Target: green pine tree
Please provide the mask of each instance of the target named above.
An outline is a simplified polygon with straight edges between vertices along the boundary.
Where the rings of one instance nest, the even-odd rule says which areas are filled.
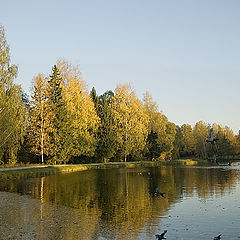
[[[68,128],[67,113],[66,106],[65,102],[63,98],[63,81],[58,68],[55,64],[52,69],[52,73],[49,78],[47,88],[47,102],[49,109],[51,112],[51,123],[53,126],[53,130],[50,136],[50,141],[51,147],[53,151],[53,155],[51,161],[54,162],[65,162],[69,160],[70,156],[68,152],[68,147],[67,146],[70,140],[70,136],[67,135]]]
[[[95,88],[93,88],[91,92],[92,99],[93,99],[96,111],[101,121],[101,122],[96,135],[97,139],[96,155],[97,159],[101,159],[102,162],[106,162],[114,156],[116,149],[117,144],[116,140],[116,136],[113,123],[113,118],[110,106],[109,104],[113,95],[114,95],[112,91],[108,91],[99,97],[97,96]]]

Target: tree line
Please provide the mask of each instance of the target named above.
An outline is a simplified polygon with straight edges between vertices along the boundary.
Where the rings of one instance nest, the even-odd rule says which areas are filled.
[[[178,126],[173,123],[160,111],[158,106],[149,93],[145,93],[143,99],[139,99],[129,84],[118,84],[114,91],[107,91],[99,96],[94,88],[89,92],[86,84],[82,78],[79,66],[73,66],[66,61],[60,60],[53,66],[50,75],[38,74],[33,80],[30,100],[23,91],[20,85],[14,84],[18,69],[16,65],[11,64],[9,49],[5,36],[4,28],[0,26],[0,159],[0,163],[32,162],[53,163],[68,163],[122,161],[169,159],[195,156],[201,158],[211,157],[212,151],[211,147],[206,144],[205,140],[208,135],[210,127],[214,127],[214,133],[219,140],[217,144],[219,156],[231,156],[240,154],[240,142],[239,135],[235,135],[229,127],[224,127],[218,124],[209,125],[201,121],[192,126],[187,124]]]

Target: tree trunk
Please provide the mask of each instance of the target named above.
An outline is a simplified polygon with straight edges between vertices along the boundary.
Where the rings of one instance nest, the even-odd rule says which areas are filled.
[[[43,165],[44,161],[44,155],[43,157],[44,151],[44,145],[43,147],[44,143],[43,139],[44,141],[43,137],[44,139],[43,132],[43,103],[41,103],[41,161]]]

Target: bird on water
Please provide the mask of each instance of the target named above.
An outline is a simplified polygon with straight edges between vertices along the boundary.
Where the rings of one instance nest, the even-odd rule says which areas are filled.
[[[220,240],[221,238],[221,234],[215,237],[214,236],[214,240]]]
[[[164,237],[167,232],[167,231],[166,229],[163,233],[159,234],[157,234],[155,235],[158,240],[167,239]]]
[[[165,194],[165,192],[160,192],[159,188],[157,187],[154,194],[156,196],[160,196],[164,198],[166,197]]]

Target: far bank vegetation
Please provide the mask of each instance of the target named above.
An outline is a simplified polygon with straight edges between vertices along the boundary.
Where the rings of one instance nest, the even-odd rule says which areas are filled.
[[[169,160],[173,159],[195,157],[203,159],[211,157],[213,153],[211,147],[204,142],[213,126],[215,136],[219,139],[217,143],[218,155],[224,158],[231,157],[237,157],[240,153],[240,136],[234,134],[230,127],[217,124],[210,125],[202,121],[197,122],[193,127],[187,123],[179,127],[173,123],[160,111],[159,107],[147,91],[140,100],[134,90],[129,84],[119,84],[113,91],[109,90],[99,95],[94,87],[89,91],[86,84],[82,78],[79,66],[74,66],[64,60],[57,61],[49,75],[39,74],[33,78],[31,97],[26,96],[20,85],[14,84],[14,80],[17,76],[18,68],[10,62],[9,46],[6,41],[4,28],[0,26],[0,116],[0,164],[14,164],[18,162],[47,163],[82,163],[147,160]]]

